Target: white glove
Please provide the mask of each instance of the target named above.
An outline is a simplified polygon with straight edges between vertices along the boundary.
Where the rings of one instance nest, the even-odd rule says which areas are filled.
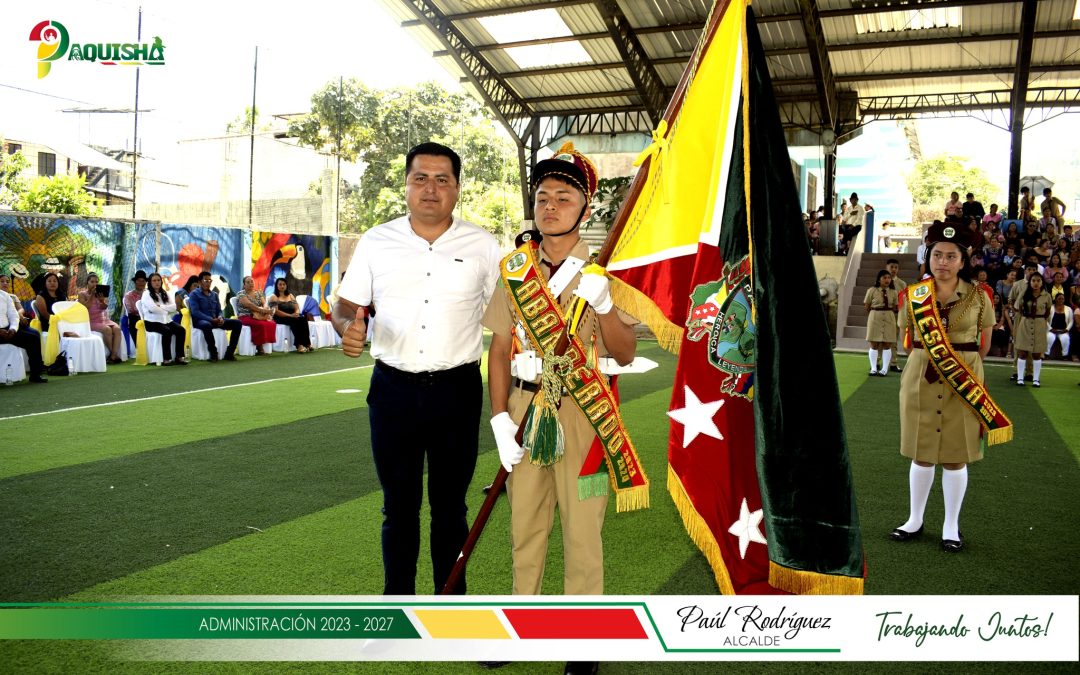
[[[507,411],[490,418],[490,422],[497,446],[501,463],[508,472],[512,472],[514,466],[522,460],[525,452],[524,448],[518,444],[515,437],[518,429],[518,424],[514,423]]]
[[[530,350],[514,355],[515,375],[523,381],[534,382],[542,370],[543,359],[536,356],[536,352]]]
[[[572,294],[587,301],[598,314],[608,314],[613,308],[613,303],[610,294],[610,282],[604,274],[583,273],[579,284]]]

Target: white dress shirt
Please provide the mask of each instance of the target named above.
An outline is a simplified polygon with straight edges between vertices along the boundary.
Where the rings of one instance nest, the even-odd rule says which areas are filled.
[[[374,227],[362,236],[336,294],[340,297],[361,306],[373,305],[375,310],[371,351],[372,356],[392,367],[412,373],[445,370],[480,359],[483,350],[481,318],[496,286],[501,255],[497,241],[491,233],[471,223],[455,218],[446,232],[430,244],[413,230],[407,216]]]
[[[167,297],[167,302],[163,303],[155,302],[151,296],[148,288],[143,293],[141,300],[142,304],[143,320],[156,323],[167,323],[171,321],[172,315],[176,313],[176,306],[174,301],[168,292],[162,293]]]
[[[15,305],[14,296],[8,293],[0,291],[0,329],[8,329],[18,331],[20,327],[20,323],[18,311]]]

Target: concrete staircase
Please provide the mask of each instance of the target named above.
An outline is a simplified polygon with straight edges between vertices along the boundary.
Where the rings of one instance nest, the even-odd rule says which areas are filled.
[[[868,288],[875,284],[878,272],[885,268],[885,262],[890,258],[895,258],[900,261],[899,277],[909,284],[917,280],[918,274],[914,254],[872,253],[862,253],[858,267],[849,269],[846,274],[854,276],[854,282],[844,284],[844,293],[850,287],[850,294],[846,299],[847,310],[842,329],[837,337],[837,347],[853,349],[867,348],[865,340],[867,313],[863,305],[863,299]]]

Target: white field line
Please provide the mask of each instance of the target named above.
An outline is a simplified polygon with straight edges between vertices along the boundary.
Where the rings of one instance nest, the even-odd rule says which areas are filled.
[[[0,423],[8,421],[38,416],[77,411],[103,407],[142,402],[164,398],[236,388],[325,375],[335,374],[371,368],[374,364],[323,372],[306,374],[242,383],[233,384],[194,390],[164,394],[135,399],[130,399],[38,412],[6,417],[0,417]]]

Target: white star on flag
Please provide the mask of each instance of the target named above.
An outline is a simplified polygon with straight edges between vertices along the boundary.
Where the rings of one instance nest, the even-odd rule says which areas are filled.
[[[739,520],[731,525],[728,532],[739,538],[740,554],[744,560],[748,545],[751,541],[762,544],[768,544],[759,528],[763,518],[763,510],[759,509],[753,512],[749,511],[745,497],[741,504]]]
[[[703,404],[688,385],[684,385],[684,408],[669,411],[667,415],[684,426],[683,441],[683,448],[687,447],[699,434],[704,434],[718,440],[724,440],[722,435],[712,418],[725,402],[721,399]]]

